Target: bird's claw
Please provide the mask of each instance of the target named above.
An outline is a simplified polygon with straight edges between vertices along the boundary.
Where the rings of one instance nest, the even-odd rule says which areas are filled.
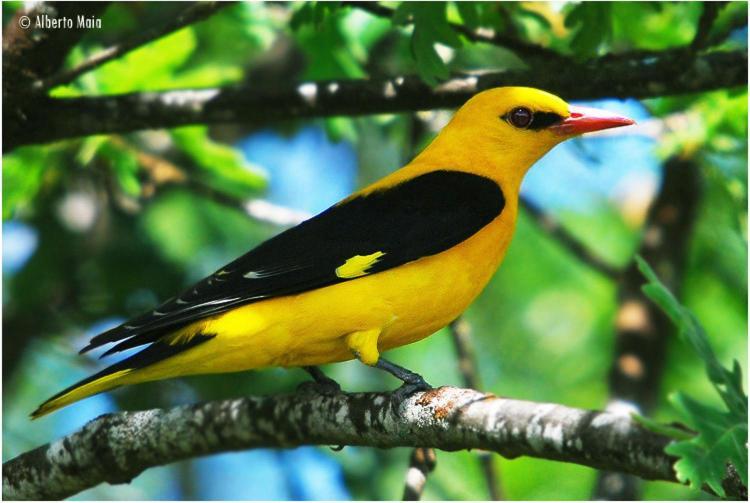
[[[314,381],[308,381],[298,384],[297,391],[305,393],[314,393],[329,396],[337,394],[341,392],[341,387],[335,380],[326,376],[318,367],[312,366],[307,366],[302,368],[313,377]]]
[[[306,394],[318,394],[328,396],[339,394],[341,391],[340,385],[332,379],[327,378],[324,380],[304,381],[297,386],[297,391]]]
[[[413,394],[422,391],[433,389],[433,387],[428,383],[418,374],[413,374],[409,379],[404,381],[402,385],[392,393],[393,400],[396,402],[401,402]]]

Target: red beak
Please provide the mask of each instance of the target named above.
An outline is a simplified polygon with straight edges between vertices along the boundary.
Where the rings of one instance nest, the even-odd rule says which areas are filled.
[[[569,111],[570,115],[560,123],[549,128],[565,136],[573,136],[601,130],[635,124],[635,121],[629,118],[615,115],[610,112],[593,108],[570,106]]]

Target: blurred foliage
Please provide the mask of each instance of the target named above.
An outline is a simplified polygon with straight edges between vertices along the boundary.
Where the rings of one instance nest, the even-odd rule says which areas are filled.
[[[301,371],[279,369],[148,383],[93,398],[30,424],[25,416],[45,397],[102,365],[94,357],[74,355],[88,337],[108,323],[138,314],[282,230],[241,211],[246,200],[266,197],[274,172],[249,164],[236,144],[256,130],[249,126],[194,127],[84,138],[14,150],[3,155],[3,219],[4,223],[3,314],[4,340],[3,459],[72,430],[103,410],[147,408],[255,393],[286,393],[305,377]],[[488,43],[472,43],[451,25],[489,30],[524,44],[537,44],[581,61],[602,54],[670,49],[691,44],[705,6],[696,2],[594,2],[572,3],[517,2],[381,3],[391,15],[375,15],[346,3],[242,3],[224,8],[209,19],[159,39],[51,91],[59,97],[243,84],[267,88],[305,80],[390,77],[416,73],[428,83],[438,83],[453,73],[533,66],[528,57]],[[608,398],[606,377],[613,357],[617,285],[576,260],[523,212],[503,266],[465,316],[473,328],[479,367],[486,390],[507,396],[593,408],[604,408]],[[690,245],[680,301],[700,321],[720,363],[736,359],[747,369],[747,89],[644,99],[651,118],[643,122],[643,134],[653,139],[658,159],[680,156],[698,161],[704,178],[704,193]],[[286,122],[276,130],[290,137],[311,124],[325,128],[332,141],[349,141],[358,154],[358,185],[376,180],[409,160],[445,122],[444,112]],[[560,187],[556,203],[541,201],[579,240],[616,265],[629,262],[641,242],[646,204],[650,189],[636,183],[627,193],[635,203],[634,213],[603,189]],[[702,361],[688,344],[670,339],[659,408],[651,415],[659,422],[683,420],[705,435],[677,450],[688,459],[716,441],[702,420],[730,421],[711,375],[698,370]],[[526,458],[500,461],[500,476],[507,499],[589,499],[597,472],[580,466]],[[356,499],[398,499],[401,495],[409,451],[348,448],[336,453],[323,448],[318,452],[340,463],[348,492]],[[186,7],[184,3],[114,3],[103,13],[103,29],[89,31],[65,61],[68,68],[150,26],[159,26]],[[99,499],[199,498],[202,481],[196,462],[187,461],[139,476],[130,486],[101,486],[78,496]],[[441,453],[425,490],[425,499],[486,499],[485,482],[473,452]],[[421,372],[431,383],[462,385],[449,334],[444,330],[425,341],[390,352],[393,360]],[[707,36],[714,50],[747,46],[747,4],[732,1],[721,9]],[[384,389],[398,384],[391,378],[352,361],[324,369],[348,390]],[[646,482],[645,499],[699,499],[708,495],[675,484]],[[11,268],[9,244],[22,244],[9,223],[25,228],[37,238]],[[688,480],[713,482],[715,462],[705,469],[688,460],[682,473]],[[3,22],[6,27],[21,2],[3,3]],[[238,497],[253,498],[250,488],[236,487]],[[595,179],[605,167],[589,168],[588,176]],[[588,189],[588,204],[572,204]],[[308,162],[315,162],[316,145],[311,145]],[[597,153],[606,167],[610,153]],[[579,148],[582,159],[592,153]]]

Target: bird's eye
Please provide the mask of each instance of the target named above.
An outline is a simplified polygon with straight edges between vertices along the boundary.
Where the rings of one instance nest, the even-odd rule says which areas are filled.
[[[531,123],[533,118],[533,114],[528,108],[522,107],[515,107],[508,115],[508,119],[510,124],[518,128],[524,128],[528,127]]]

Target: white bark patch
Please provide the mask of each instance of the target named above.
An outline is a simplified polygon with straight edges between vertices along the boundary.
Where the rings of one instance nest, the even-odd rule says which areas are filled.
[[[416,492],[421,492],[422,488],[426,482],[426,479],[422,471],[415,467],[410,467],[407,472],[406,477],[406,482],[405,482],[408,487],[416,489],[415,493]]]
[[[181,91],[170,91],[161,94],[160,99],[164,105],[175,106],[184,106],[188,105],[193,112],[200,112],[203,108],[204,104],[219,94],[219,89],[207,89],[205,90]]]
[[[551,443],[554,448],[559,452],[563,451],[564,434],[562,424],[547,424],[544,429],[543,437],[547,442]]]
[[[543,451],[545,444],[545,440],[543,435],[544,430],[541,424],[541,419],[555,408],[555,404],[540,404],[535,409],[526,431],[526,438],[528,443],[535,451],[539,452]]]
[[[471,77],[450,80],[439,86],[438,86],[437,90],[441,92],[460,92],[475,93],[477,90],[478,78],[474,76],[469,76]]]
[[[397,94],[395,87],[392,81],[390,81],[390,80],[385,83],[383,93],[385,98],[390,99],[394,98],[398,95]]]
[[[629,416],[632,414],[640,414],[640,409],[636,403],[624,400],[613,400],[606,405],[606,411],[617,415],[624,416]]]
[[[340,425],[344,423],[347,419],[349,415],[349,410],[347,405],[342,405],[342,406],[337,412],[335,416],[336,424]]]
[[[632,426],[629,415],[616,414],[610,413],[602,413],[595,418],[591,423],[591,427],[596,428],[604,428],[609,429],[619,434],[625,434],[630,430]]]
[[[337,92],[339,88],[339,84],[335,82],[332,82],[328,84],[327,89],[329,93],[330,94],[334,94]]]
[[[306,103],[311,107],[315,106],[317,98],[317,84],[313,83],[304,83],[297,88],[298,92]]]

